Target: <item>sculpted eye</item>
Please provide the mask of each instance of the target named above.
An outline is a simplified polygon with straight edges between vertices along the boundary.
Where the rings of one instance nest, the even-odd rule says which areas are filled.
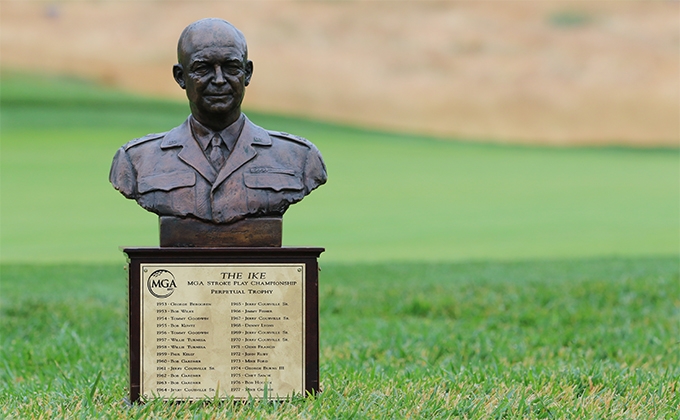
[[[208,74],[208,71],[209,73],[210,69],[207,65],[203,64],[199,64],[193,67],[193,73],[194,73],[201,76]]]
[[[227,74],[233,76],[238,76],[243,70],[241,66],[230,65],[223,67],[223,71]]]

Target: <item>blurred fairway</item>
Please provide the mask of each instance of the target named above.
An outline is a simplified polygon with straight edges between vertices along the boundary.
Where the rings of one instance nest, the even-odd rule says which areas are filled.
[[[266,128],[288,131],[311,139],[321,149],[329,169],[329,183],[289,209],[284,219],[284,245],[325,246],[324,261],[374,261],[405,260],[432,261],[592,257],[605,256],[678,255],[680,244],[680,162],[677,149],[581,148],[568,149],[491,145],[384,133],[248,112],[250,119]],[[164,132],[181,123],[189,112],[185,104],[135,97],[74,80],[23,77],[3,74],[1,86],[0,213],[0,262],[92,262],[124,260],[117,246],[157,246],[157,217],[116,192],[108,182],[109,165],[115,150],[128,140],[153,132]]]

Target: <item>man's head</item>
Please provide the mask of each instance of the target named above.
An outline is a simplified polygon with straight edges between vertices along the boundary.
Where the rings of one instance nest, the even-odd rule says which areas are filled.
[[[245,94],[245,87],[249,84],[253,70],[253,63],[247,59],[247,47],[244,35],[231,24],[221,19],[209,18],[194,22],[185,28],[178,41],[178,64],[173,66],[173,75],[180,87],[185,90],[190,103],[192,115],[201,123],[216,130],[221,129],[236,121],[240,115],[240,107]]]

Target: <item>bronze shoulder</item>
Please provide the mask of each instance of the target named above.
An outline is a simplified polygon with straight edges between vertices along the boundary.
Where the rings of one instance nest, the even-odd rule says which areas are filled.
[[[167,132],[161,133],[154,133],[138,138],[132,140],[125,144],[123,147],[126,151],[135,146],[154,140],[159,139],[164,137]]]
[[[302,137],[288,133],[279,131],[275,131],[267,130],[268,134],[275,137],[280,138],[298,143],[308,147],[312,147],[314,145],[310,141]]]

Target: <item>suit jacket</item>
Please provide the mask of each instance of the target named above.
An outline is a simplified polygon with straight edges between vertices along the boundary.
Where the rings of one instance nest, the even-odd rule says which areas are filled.
[[[287,133],[268,131],[252,123],[246,118],[244,126],[232,152],[219,172],[214,169],[192,134],[188,119],[181,125],[166,133],[154,134],[130,141],[119,149],[114,157],[110,173],[110,183],[127,198],[135,199],[143,208],[162,216],[192,217],[216,223],[230,223],[246,217],[271,216],[281,216],[291,204],[297,202],[327,180],[325,165],[318,149],[308,140]]]

